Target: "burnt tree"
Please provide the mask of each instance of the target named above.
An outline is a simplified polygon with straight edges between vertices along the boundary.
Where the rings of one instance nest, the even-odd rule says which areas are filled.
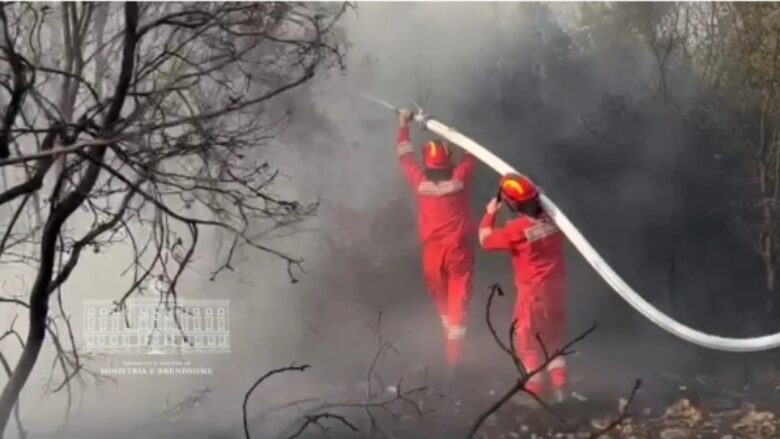
[[[167,287],[162,293],[165,304],[176,304],[177,284],[196,253],[200,231],[210,226],[230,236],[230,246],[213,275],[231,267],[231,260],[239,244],[281,257],[291,277],[299,259],[262,243],[263,232],[296,222],[311,214],[315,205],[286,199],[273,192],[276,171],[262,159],[262,148],[289,120],[289,115],[274,106],[274,97],[306,83],[324,68],[341,66],[342,49],[335,26],[347,5],[312,6],[288,3],[72,3],[51,5],[13,3],[0,6],[1,107],[0,152],[3,181],[0,203],[8,210],[0,243],[0,264],[28,268],[34,281],[27,291],[0,300],[27,313],[30,324],[18,360],[6,354],[11,376],[0,397],[0,438],[48,334],[54,340],[62,377],[55,389],[69,388],[69,381],[85,370],[84,359],[78,355],[60,297],[62,287],[78,267],[84,249],[99,252],[116,243],[133,249],[132,281],[117,300],[117,309],[149,279],[160,278]],[[56,324],[65,322],[70,348],[59,340]],[[57,316],[50,308],[51,299],[58,298]]]

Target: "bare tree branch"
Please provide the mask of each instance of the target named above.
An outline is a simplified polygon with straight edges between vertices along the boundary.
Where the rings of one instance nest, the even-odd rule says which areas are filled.
[[[592,433],[589,437],[589,439],[595,439],[600,437],[620,426],[630,415],[628,411],[632,404],[634,399],[642,384],[641,380],[636,380],[631,392],[625,404],[621,409],[617,417],[608,424],[599,430]]]
[[[4,159],[8,157],[10,153],[9,142],[10,134],[10,130],[21,109],[24,96],[31,85],[25,75],[25,60],[14,48],[14,42],[10,34],[8,19],[5,12],[5,3],[0,6],[0,22],[3,28],[3,37],[4,41],[0,48],[10,65],[13,78],[13,88],[11,91],[11,98],[7,108],[4,112],[2,123],[0,127],[0,159]]]
[[[290,371],[297,371],[302,372],[309,368],[309,365],[297,366],[293,365],[272,370],[268,372],[256,380],[254,384],[249,388],[245,395],[242,406],[244,432],[246,439],[250,439],[250,435],[247,417],[247,406],[251,395],[258,386],[267,379],[278,374]]]
[[[289,439],[293,439],[297,438],[304,433],[308,426],[312,424],[319,424],[320,419],[334,419],[338,421],[349,428],[356,432],[360,430],[352,424],[345,418],[341,416],[330,413],[319,413],[321,414],[309,415],[305,416],[305,421],[299,428],[299,429],[290,436],[289,435]]]
[[[513,343],[516,324],[511,325],[509,337],[511,347],[507,347],[498,336],[491,321],[491,307],[493,299],[496,294],[503,295],[503,291],[497,283],[491,286],[491,291],[486,308],[486,322],[496,342],[511,358],[519,375],[514,384],[496,401],[492,404],[475,419],[465,437],[469,439],[473,438],[487,418],[498,410],[517,393],[523,391],[533,398],[544,408],[561,422],[565,423],[564,419],[559,416],[543,401],[536,395],[526,390],[525,385],[532,377],[546,370],[550,363],[560,357],[574,353],[569,349],[591,334],[596,328],[595,324],[560,348],[548,355],[547,349],[543,347],[545,354],[545,359],[539,367],[530,371],[526,369],[516,354]]]
[[[263,243],[270,231],[303,221],[312,215],[317,206],[284,199],[273,192],[276,174],[261,157],[263,147],[285,127],[288,117],[276,115],[275,97],[308,82],[316,73],[331,66],[340,66],[343,48],[333,26],[346,7],[317,11],[301,3],[228,3],[162,4],[140,7],[136,4],[59,4],[55,15],[27,3],[3,4],[0,20],[0,64],[5,64],[7,74],[0,74],[0,89],[13,96],[0,127],[0,146],[8,146],[15,156],[1,155],[0,166],[9,178],[0,192],[0,205],[22,198],[10,211],[0,246],[0,262],[23,264],[37,271],[27,295],[5,301],[26,307],[30,324],[20,359],[8,359],[14,371],[0,398],[0,438],[17,398],[35,364],[45,338],[49,336],[57,352],[48,388],[67,392],[71,401],[71,381],[90,374],[74,345],[69,317],[63,305],[67,281],[78,268],[85,248],[103,251],[116,243],[132,250],[130,285],[116,304],[118,310],[152,278],[166,283],[160,304],[178,311],[177,284],[187,275],[198,255],[202,227],[216,227],[231,232],[232,246],[212,277],[231,268],[234,256],[244,244],[283,259],[293,282],[302,261]],[[50,310],[49,299],[57,292],[57,307]],[[54,322],[63,323],[61,334]]]

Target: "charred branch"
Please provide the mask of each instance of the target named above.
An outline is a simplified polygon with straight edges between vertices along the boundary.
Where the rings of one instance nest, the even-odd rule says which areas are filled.
[[[562,423],[566,423],[565,419],[556,414],[554,410],[535,394],[526,389],[526,384],[531,378],[547,369],[548,365],[557,358],[575,353],[570,349],[591,334],[596,328],[595,324],[585,331],[555,351],[549,353],[542,339],[537,335],[537,339],[541,346],[545,356],[544,360],[538,368],[529,370],[523,365],[516,352],[514,340],[515,336],[516,322],[512,323],[509,331],[508,344],[503,342],[499,336],[492,322],[491,313],[493,301],[496,295],[503,296],[503,291],[499,284],[493,284],[491,289],[486,308],[485,320],[495,341],[502,351],[510,357],[519,376],[513,385],[504,392],[502,396],[481,413],[473,422],[466,436],[469,439],[473,438],[486,420],[514,396],[520,392],[524,392],[531,397],[547,411]],[[613,429],[622,422],[623,416],[615,420],[614,425],[610,424]],[[632,401],[635,393],[638,388],[638,382],[628,401]]]
[[[268,372],[256,380],[246,393],[242,404],[243,424],[245,436],[246,439],[250,439],[250,435],[247,417],[247,406],[250,398],[255,389],[267,379],[275,375],[290,371],[297,371],[302,372],[309,368],[309,365],[297,366],[293,365],[272,370]]]
[[[177,310],[177,287],[196,258],[201,229],[208,226],[230,231],[232,242],[225,261],[212,275],[230,269],[241,244],[283,258],[292,280],[301,260],[263,244],[267,231],[307,219],[317,207],[274,196],[275,173],[258,157],[260,148],[279,133],[287,119],[275,120],[266,106],[277,96],[306,82],[332,61],[340,65],[342,47],[332,39],[333,24],[344,11],[316,16],[306,6],[286,3],[262,4],[225,3],[221,4],[95,5],[62,4],[56,14],[47,14],[27,4],[3,4],[0,58],[12,68],[0,77],[0,85],[11,95],[24,88],[18,111],[5,111],[1,134],[14,151],[13,158],[0,157],[0,167],[12,174],[22,170],[27,177],[1,189],[0,204],[15,202],[0,244],[2,261],[22,263],[37,269],[32,287],[23,299],[30,323],[22,355],[13,366],[13,375],[0,397],[0,432],[4,430],[12,407],[33,367],[45,338],[51,337],[58,354],[54,367],[62,371],[62,382],[50,383],[54,391],[69,391],[71,381],[88,372],[77,351],[61,344],[52,321],[63,321],[71,346],[74,340],[62,298],[68,279],[78,268],[85,249],[98,251],[117,243],[127,243],[133,250],[131,285],[117,302],[117,311],[152,278],[168,285],[160,294],[163,305]],[[64,224],[82,213],[92,225],[76,237]],[[53,189],[38,203],[46,174],[55,169]],[[47,47],[42,38],[47,32],[57,39]],[[56,292],[58,309],[49,310],[51,296]],[[50,62],[47,53],[62,59]],[[328,416],[312,418],[311,424]]]
[[[3,4],[0,8],[0,21],[3,28],[3,43],[0,49],[10,65],[13,79],[13,85],[11,91],[11,99],[4,113],[0,128],[0,159],[4,159],[8,157],[10,153],[9,143],[10,139],[10,131],[15,121],[21,110],[24,97],[30,87],[30,82],[26,76],[25,67],[27,64],[23,57],[15,50],[13,38],[10,33],[8,19]]]

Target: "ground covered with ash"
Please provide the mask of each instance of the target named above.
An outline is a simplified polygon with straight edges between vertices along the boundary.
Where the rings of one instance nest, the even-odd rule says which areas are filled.
[[[621,422],[599,437],[680,439],[685,438],[780,438],[780,372],[773,353],[738,354],[709,351],[675,339],[637,316],[625,306],[619,314],[602,312],[597,320],[593,321],[593,304],[596,299],[620,310],[620,300],[604,288],[586,297],[572,295],[569,335],[573,338],[595,321],[600,327],[574,347],[575,354],[567,358],[572,382],[568,401],[550,408],[517,406],[511,400],[490,416],[473,437],[484,439],[555,438],[575,439],[594,437],[623,415]],[[316,395],[318,402],[305,402],[277,413],[284,421],[274,426],[274,437],[289,438],[309,415],[326,412],[345,417],[358,431],[353,431],[334,419],[320,421],[322,428],[313,425],[300,437],[455,438],[466,438],[472,423],[511,387],[517,376],[510,358],[500,350],[486,323],[487,292],[475,290],[463,363],[454,379],[445,379],[443,338],[432,304],[415,286],[399,289],[397,283],[384,282],[380,274],[373,285],[391,285],[388,290],[375,286],[361,291],[362,301],[385,312],[380,331],[368,330],[365,324],[348,325],[348,314],[329,317],[317,306],[317,342],[305,348],[306,358],[313,358],[319,381],[329,383],[330,393]],[[515,295],[497,299],[491,317],[498,334],[507,334]],[[382,341],[392,344],[371,371],[371,387],[365,383],[381,336]],[[488,280],[499,278],[487,270],[477,284],[489,284]],[[635,381],[641,379],[641,386],[626,409]],[[256,429],[270,428],[274,420],[267,416]],[[356,309],[353,301],[351,306],[334,306],[334,310]],[[349,357],[357,352],[365,361]],[[387,273],[388,277],[402,278],[396,273]],[[340,324],[322,324],[330,319]],[[367,308],[360,315],[370,315]]]
[[[777,413],[780,408],[780,393],[774,383],[767,381],[732,389],[726,379],[701,375],[687,378],[682,385],[675,378],[659,376],[646,381],[627,410],[627,414],[618,425],[597,437],[610,438],[652,438],[673,439],[696,438],[775,438],[779,435]],[[373,424],[359,412],[352,411],[353,422],[361,431],[352,432],[342,428],[313,429],[302,437],[465,438],[472,422],[509,387],[510,381],[498,380],[488,383],[466,379],[467,383],[447,387],[442,383],[430,390],[410,396],[407,401],[399,401],[389,406],[386,412],[375,411]],[[557,438],[574,439],[595,437],[610,426],[626,407],[628,394],[590,398],[574,390],[568,401],[545,408],[539,406],[532,408],[517,405],[510,401],[489,417],[473,437],[484,439]],[[389,386],[375,400],[394,400],[397,392],[396,386]]]
[[[686,388],[673,391],[673,386],[664,394],[646,390],[639,391],[636,398],[628,408],[628,415],[614,428],[605,433],[600,437],[627,438],[661,438],[665,439],[746,437],[753,438],[778,438],[776,412],[780,405],[780,399],[774,388],[744,389],[742,394],[724,389],[719,383],[700,377],[701,382],[695,380]],[[541,407],[530,409],[509,402],[488,419],[475,438],[589,438],[609,427],[625,407],[626,395],[583,400],[574,397],[565,403],[551,406],[549,410]],[[474,391],[468,403],[453,401],[442,403],[440,412],[427,421],[422,418],[418,420],[421,424],[439,422],[448,432],[440,437],[464,437],[464,421],[475,418],[496,397],[491,389],[479,395]],[[415,427],[409,426],[409,437],[422,437],[419,430],[414,435]]]
[[[780,438],[777,415],[780,411],[780,368],[774,368],[772,354],[731,354],[701,350],[676,341],[658,332],[641,337],[642,342],[617,345],[594,333],[569,360],[572,383],[567,401],[547,408],[521,406],[509,401],[488,418],[473,437],[484,439],[552,438],[576,439],[593,437],[682,439],[687,438]],[[287,427],[276,430],[277,437],[288,437],[311,414],[327,412],[345,417],[358,431],[354,431],[331,420],[321,422],[323,428],[312,427],[299,437],[447,438],[465,438],[474,421],[510,388],[516,377],[511,361],[499,349],[484,325],[475,324],[466,349],[466,360],[454,378],[446,379],[442,362],[443,348],[437,344],[438,331],[416,335],[406,342],[398,341],[376,367],[369,392],[365,373],[335,368],[325,373],[333,385],[334,393],[320,396],[325,405],[313,402],[294,406],[295,415],[285,414]],[[636,379],[641,380],[641,386],[627,407]],[[619,418],[619,423],[601,436],[596,436]],[[346,401],[351,407],[339,406]]]

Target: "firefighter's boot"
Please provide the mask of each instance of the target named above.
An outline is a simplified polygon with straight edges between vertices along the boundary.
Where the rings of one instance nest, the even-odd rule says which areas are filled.
[[[555,404],[561,404],[567,401],[567,395],[565,390],[560,388],[558,388],[553,390],[552,395],[552,403]]]

